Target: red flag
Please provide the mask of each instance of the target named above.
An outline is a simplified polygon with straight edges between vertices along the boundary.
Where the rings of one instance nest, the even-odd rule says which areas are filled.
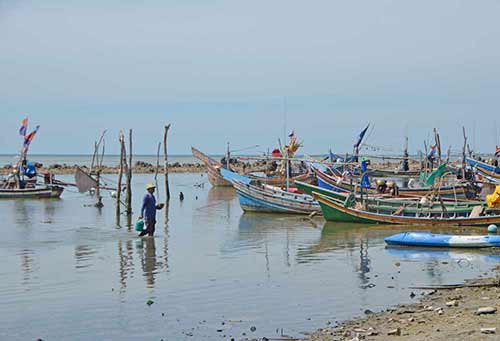
[[[272,157],[282,157],[282,154],[280,150],[276,148],[276,150],[275,148],[272,152]]]

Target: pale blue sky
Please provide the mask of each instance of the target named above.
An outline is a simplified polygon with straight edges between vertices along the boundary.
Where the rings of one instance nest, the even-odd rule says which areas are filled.
[[[20,143],[17,131],[20,121],[27,112],[33,124],[41,124],[40,132],[32,147],[33,153],[88,153],[99,130],[110,129],[108,143],[110,152],[116,152],[111,140],[120,128],[135,128],[137,153],[154,153],[165,123],[172,123],[171,153],[189,153],[191,144],[211,153],[222,153],[228,140],[237,148],[260,143],[262,150],[274,146],[283,129],[283,97],[288,99],[287,127],[293,127],[304,142],[306,153],[323,153],[330,147],[344,152],[351,150],[353,139],[368,121],[375,125],[368,140],[371,144],[401,148],[407,126],[410,137],[410,147],[415,153],[434,126],[439,127],[444,148],[451,144],[457,149],[461,146],[461,125],[468,125],[471,141],[473,121],[476,127],[476,148],[492,152],[497,141],[500,79],[500,3],[496,1],[262,1],[143,1],[142,5],[134,1],[30,1],[0,0],[0,153],[15,153]]]

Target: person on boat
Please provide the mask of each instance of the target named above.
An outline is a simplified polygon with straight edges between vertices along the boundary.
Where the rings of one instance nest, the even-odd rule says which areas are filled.
[[[156,204],[156,199],[154,194],[156,187],[153,183],[149,183],[146,187],[147,192],[143,199],[143,203],[141,209],[141,214],[139,219],[144,219],[146,228],[138,235],[141,237],[146,235],[153,236],[155,231],[156,217],[156,211],[161,210],[164,206],[164,204]]]
[[[396,183],[392,181],[389,183],[389,187],[391,196],[395,197],[399,196],[399,189]]]
[[[385,193],[387,189],[387,184],[385,180],[380,179],[378,180],[377,181],[377,192],[381,194]]]

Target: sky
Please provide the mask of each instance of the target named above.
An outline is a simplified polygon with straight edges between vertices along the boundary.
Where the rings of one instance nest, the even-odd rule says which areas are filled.
[[[366,144],[382,148],[382,152],[400,152],[408,133],[410,152],[416,153],[431,136],[433,127],[439,128],[443,147],[459,151],[463,142],[462,126],[466,127],[471,146],[478,151],[492,152],[499,143],[500,37],[500,1],[406,1],[402,0],[356,1],[319,0],[315,1],[249,1],[227,0],[140,1],[0,0],[0,154],[16,153],[23,139],[17,134],[22,117],[29,116],[31,128],[38,124],[42,126],[31,148],[32,153],[70,154],[91,153],[93,142],[103,129],[107,129],[107,145],[110,153],[118,153],[118,130],[134,128],[135,153],[154,154],[165,124],[172,123],[168,150],[173,154],[189,154],[191,145],[209,153],[223,153],[229,141],[233,150],[259,145],[255,153],[276,147],[284,131],[294,130],[304,145],[303,151],[310,154],[326,153],[329,148],[339,152],[350,152],[357,135],[368,123],[372,123]]]

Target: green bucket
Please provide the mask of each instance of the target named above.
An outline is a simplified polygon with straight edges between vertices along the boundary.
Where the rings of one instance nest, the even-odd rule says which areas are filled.
[[[135,230],[138,232],[142,232],[144,229],[144,220],[141,219],[137,220],[137,221],[135,225]]]

